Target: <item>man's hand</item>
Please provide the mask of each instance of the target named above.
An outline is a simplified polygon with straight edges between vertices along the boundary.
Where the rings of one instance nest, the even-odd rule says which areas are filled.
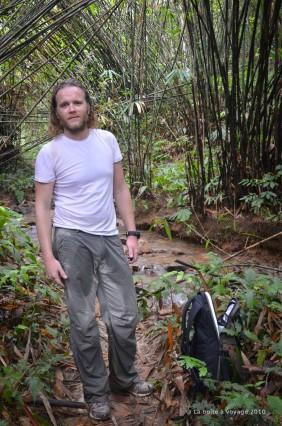
[[[55,257],[52,258],[44,259],[44,261],[46,272],[48,277],[57,283],[63,286],[64,285],[63,280],[64,280],[68,277],[67,276],[60,263]]]
[[[126,243],[128,250],[128,254],[129,262],[132,263],[136,261],[138,257],[138,242],[137,237],[133,236],[129,236],[127,239]]]

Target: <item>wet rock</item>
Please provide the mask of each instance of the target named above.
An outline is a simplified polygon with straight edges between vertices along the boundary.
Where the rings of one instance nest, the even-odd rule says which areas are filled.
[[[145,240],[141,238],[138,243],[138,251],[140,255],[143,254],[147,254],[152,253],[152,249],[148,242]]]
[[[162,249],[152,249],[151,253],[155,254],[168,253],[168,250]]]
[[[140,267],[137,265],[130,265],[131,268],[133,273],[138,272],[140,271]]]
[[[188,268],[182,265],[170,265],[165,268],[167,272],[176,271],[186,271],[187,269]]]
[[[140,272],[145,274],[146,275],[155,276],[159,276],[165,273],[166,271],[164,266],[163,265],[153,264],[149,264],[147,265],[142,265],[140,269]]]
[[[171,253],[173,255],[184,255],[186,254],[182,251],[176,250],[172,250]]]

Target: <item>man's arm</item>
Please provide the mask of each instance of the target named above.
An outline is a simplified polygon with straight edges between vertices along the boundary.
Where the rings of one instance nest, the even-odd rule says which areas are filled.
[[[117,205],[118,211],[123,221],[127,231],[136,229],[132,204],[130,193],[127,185],[125,181],[124,176],[123,170],[121,162],[119,162],[114,164],[114,197]],[[128,255],[129,259],[133,262],[137,260],[138,253],[137,246],[137,238],[134,236],[129,236],[126,243],[128,248]]]
[[[68,278],[60,264],[54,256],[52,251],[51,228],[51,219],[50,215],[51,205],[54,183],[43,183],[35,182],[35,202],[36,224],[38,237],[47,275],[59,284],[63,284],[62,279]]]

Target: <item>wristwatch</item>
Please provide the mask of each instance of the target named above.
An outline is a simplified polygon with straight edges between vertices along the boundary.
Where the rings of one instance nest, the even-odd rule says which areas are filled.
[[[133,236],[137,237],[137,239],[139,239],[141,235],[140,231],[134,230],[136,231],[127,231],[126,233],[126,237]]]

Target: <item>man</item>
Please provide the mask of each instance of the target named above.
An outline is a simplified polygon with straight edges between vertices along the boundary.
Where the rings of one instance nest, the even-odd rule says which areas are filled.
[[[149,395],[152,391],[152,385],[139,379],[134,364],[136,349],[135,330],[137,322],[137,309],[136,296],[131,274],[116,227],[114,199],[127,231],[128,258],[134,262],[137,258],[137,236],[130,194],[125,181],[121,162],[122,157],[116,138],[109,132],[95,128],[95,115],[89,94],[78,81],[70,79],[55,87],[52,96],[49,129],[54,139],[43,147],[37,156],[35,170],[36,204],[36,219],[37,231],[47,275],[56,282],[64,286],[70,321],[71,343],[75,361],[83,384],[85,401],[89,404],[89,417],[100,420],[108,418],[110,413],[108,398],[109,391],[127,391],[140,396]],[[97,294],[104,321],[107,327],[109,344],[109,378],[103,359],[99,338],[99,333],[95,317],[95,300]],[[53,243],[51,241],[51,224],[50,213],[52,196],[55,204]]]

